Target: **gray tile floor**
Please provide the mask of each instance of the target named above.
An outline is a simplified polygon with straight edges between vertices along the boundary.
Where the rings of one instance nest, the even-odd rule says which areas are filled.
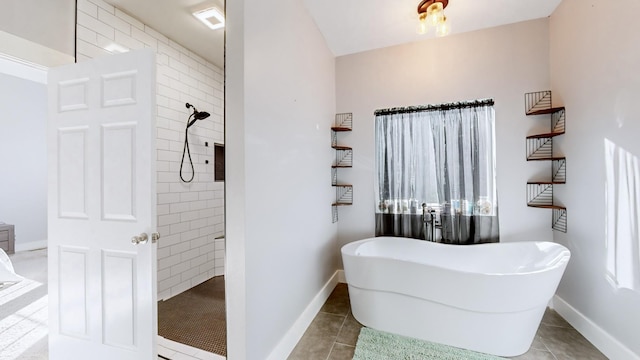
[[[289,357],[288,360],[348,360],[352,359],[361,326],[351,314],[347,284],[341,284],[336,287],[315,318]],[[512,359],[523,360],[604,360],[608,359],[553,310],[547,309],[530,350],[526,354]]]

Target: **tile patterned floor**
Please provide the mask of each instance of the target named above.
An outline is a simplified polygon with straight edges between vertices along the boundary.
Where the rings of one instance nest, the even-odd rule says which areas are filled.
[[[361,326],[351,314],[348,292],[346,284],[340,283],[333,291],[301,339],[288,358],[290,360],[335,360],[352,359],[355,350],[355,346]]]
[[[167,300],[158,302],[158,334],[165,338],[226,357],[226,322],[225,299],[225,285],[224,276],[218,276],[208,280]]]
[[[347,284],[338,284],[289,357],[288,360],[351,360],[353,356],[357,339],[361,326],[351,314]],[[517,360],[604,360],[608,359],[553,310],[547,309],[530,350],[526,353],[512,359]]]

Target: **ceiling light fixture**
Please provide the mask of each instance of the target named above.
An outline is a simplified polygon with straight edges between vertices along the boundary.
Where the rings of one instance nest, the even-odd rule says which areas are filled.
[[[115,43],[111,43],[103,48],[111,53],[124,53],[129,51],[129,49],[121,45]]]
[[[194,16],[210,28],[210,29],[215,30],[223,28],[225,25],[225,18],[223,13],[218,9],[213,7],[202,10],[193,13]]]
[[[422,0],[419,4],[417,8],[419,23],[417,29],[417,34],[423,34],[427,33],[430,27],[435,27],[435,32],[437,36],[445,36],[449,34],[451,29],[444,12],[444,8],[446,8],[448,4],[449,0]]]

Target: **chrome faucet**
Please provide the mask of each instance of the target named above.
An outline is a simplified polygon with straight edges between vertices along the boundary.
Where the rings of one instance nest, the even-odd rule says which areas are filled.
[[[435,242],[435,226],[436,228],[435,219],[435,211],[433,208],[427,207],[426,203],[422,203],[422,215],[423,229],[426,241]]]

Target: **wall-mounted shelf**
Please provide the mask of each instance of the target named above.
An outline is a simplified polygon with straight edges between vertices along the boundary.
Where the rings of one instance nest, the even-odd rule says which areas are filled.
[[[555,205],[527,205],[530,207],[540,208],[547,209],[562,210],[566,210],[566,207]]]
[[[536,185],[548,184],[557,185],[562,184],[566,184],[566,182],[548,181],[530,181],[526,183],[529,184],[538,184]]]
[[[531,135],[526,137],[528,139],[529,139],[550,138],[564,134],[564,132],[559,133],[555,133],[551,132],[553,133],[547,133]]]
[[[525,114],[527,115],[539,115],[550,114],[558,112],[561,110],[564,110],[564,107],[551,107],[549,108],[537,110],[529,109],[531,110]],[[537,92],[540,93],[544,93],[549,92],[550,95],[550,91],[545,91],[543,92]],[[529,93],[532,94],[537,94],[535,93]],[[549,96],[549,100],[550,102],[550,98]],[[541,103],[540,106],[542,105]]]
[[[351,185],[337,184],[333,185],[336,189],[336,202],[333,203],[332,206],[339,206],[352,205],[353,201],[353,186]]]
[[[562,160],[566,158],[564,157],[540,157],[538,158],[529,158],[526,160],[531,161],[535,161],[539,160],[544,161],[553,161]]]
[[[332,185],[335,189],[335,202],[332,203],[332,222],[338,222],[338,206],[353,205],[353,186],[348,184],[341,184],[338,180],[338,169],[345,168],[351,168],[353,165],[353,148],[346,146],[338,145],[338,132],[352,131],[352,113],[338,113],[335,118],[335,124],[331,129],[331,146],[335,151],[335,161],[331,168],[332,174]]]
[[[544,181],[527,181],[527,206],[546,209],[552,209],[552,229],[567,232],[567,212],[565,207],[554,203],[553,189],[555,185],[561,185],[566,183],[566,158],[554,156],[553,145],[553,138],[565,134],[565,107],[552,107],[551,91],[525,93],[525,114],[529,116],[550,115],[551,131],[527,136],[526,141],[526,161],[552,161],[551,179]]]

